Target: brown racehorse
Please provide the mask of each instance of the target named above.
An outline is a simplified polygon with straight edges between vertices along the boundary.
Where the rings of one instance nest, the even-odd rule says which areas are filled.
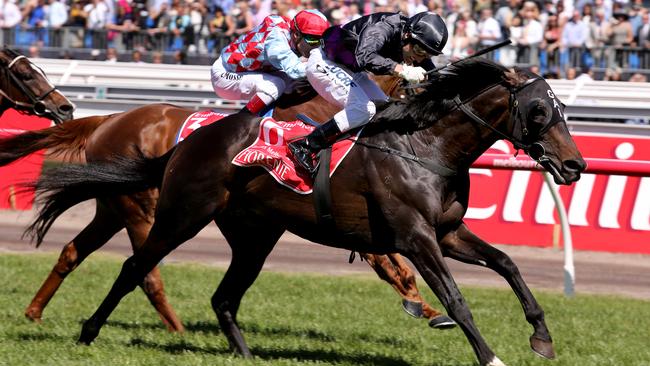
[[[193,111],[166,105],[151,105],[127,112],[106,116],[95,116],[76,120],[45,130],[26,133],[0,142],[0,165],[4,165],[37,150],[48,148],[51,155],[62,155],[70,161],[103,161],[115,155],[128,154],[133,146],[151,156],[159,156],[171,149],[179,127]],[[98,201],[95,218],[82,232],[64,247],[57,263],[26,309],[24,314],[30,319],[40,322],[44,309],[66,277],[71,272],[90,254],[102,246],[117,232],[125,226],[134,247],[139,246],[146,236],[151,225],[157,194],[154,189],[123,197],[115,197]],[[413,272],[403,259],[398,254],[374,255],[360,253],[367,263],[402,296],[404,309],[413,316],[427,318],[431,327],[442,328],[454,326],[453,321],[430,306],[422,299],[417,289]],[[293,94],[281,98],[273,116],[282,120],[294,119],[297,112],[309,110],[315,120],[323,122],[330,118],[338,109],[327,103],[305,83]],[[182,330],[182,324],[167,301],[158,269],[154,269],[144,280],[142,288],[170,330]],[[384,77],[377,79],[388,93],[399,98],[402,91],[398,78]],[[37,241],[37,246],[43,239],[42,234]]]
[[[231,164],[233,157],[257,138],[260,119],[245,112],[238,113],[197,131],[174,149],[160,158],[117,159],[109,163],[63,166],[44,174],[37,185],[45,203],[38,220],[46,221],[79,201],[108,194],[126,194],[149,187],[161,187],[153,226],[146,240],[125,263],[111,290],[97,310],[83,325],[79,341],[90,345],[124,296],[133,290],[161,259],[212,221],[216,222],[232,249],[231,264],[212,298],[212,307],[232,349],[245,356],[251,356],[236,319],[242,297],[258,276],[268,255],[282,234],[287,230],[311,241],[348,250],[380,254],[398,252],[410,260],[465,334],[481,365],[503,365],[479,333],[471,313],[444,260],[444,256],[493,269],[508,281],[521,303],[526,319],[533,327],[530,344],[535,353],[548,358],[555,358],[551,336],[544,319],[544,312],[523,280],[516,266],[508,256],[474,235],[462,220],[467,208],[470,184],[469,169],[472,163],[497,140],[506,139],[538,161],[553,177],[557,184],[569,184],[579,179],[586,166],[566,126],[561,105],[546,82],[539,76],[524,70],[509,70],[490,61],[474,58],[449,66],[418,95],[382,107],[331,179],[332,211],[337,220],[334,228],[318,225],[311,198],[296,194],[280,185],[262,168],[242,168]]]
[[[73,118],[74,105],[59,91],[52,85],[42,71],[25,57],[13,50],[3,47],[0,51],[0,114],[10,108],[45,117],[57,123]]]

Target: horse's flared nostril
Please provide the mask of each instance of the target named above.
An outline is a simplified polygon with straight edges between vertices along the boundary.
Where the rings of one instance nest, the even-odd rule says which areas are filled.
[[[586,163],[583,159],[579,159],[577,160],[564,160],[563,164],[566,170],[578,172],[583,172],[586,168]]]
[[[63,113],[70,113],[74,111],[74,106],[70,104],[64,104],[60,106],[59,107],[59,111]]]

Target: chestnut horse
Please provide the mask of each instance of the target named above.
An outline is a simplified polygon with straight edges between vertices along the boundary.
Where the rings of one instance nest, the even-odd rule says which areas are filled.
[[[115,155],[128,154],[132,145],[150,156],[161,156],[173,146],[175,137],[181,125],[193,111],[166,105],[150,105],[127,112],[104,116],[94,116],[66,122],[62,125],[40,131],[29,132],[6,140],[0,140],[0,165],[5,165],[21,157],[38,150],[48,148],[50,155],[61,155],[71,161],[103,161]],[[157,193],[154,189],[127,196],[98,200],[95,217],[85,229],[63,248],[58,261],[25,310],[26,317],[35,321],[41,321],[44,309],[64,280],[86,257],[102,246],[116,233],[125,227],[134,247],[140,246],[152,224]],[[401,295],[405,311],[414,316],[427,318],[431,326],[437,328],[454,327],[453,321],[430,306],[422,299],[416,286],[414,274],[404,260],[398,254],[380,255],[360,254],[381,278],[388,282]],[[312,117],[321,122],[328,120],[337,111],[335,107],[316,95],[308,83],[297,85],[297,91],[280,99],[274,113],[275,118],[286,120],[294,119],[297,112],[309,110]],[[154,269],[144,280],[142,288],[168,328],[172,330],[182,330],[182,324],[167,301],[158,269]],[[377,80],[391,96],[401,97],[400,79],[383,77]],[[42,241],[46,227],[37,238],[37,246]]]
[[[3,47],[0,51],[0,114],[10,108],[51,119],[57,124],[73,118],[74,105],[58,90],[51,83],[40,68],[35,65],[26,57],[9,48]]]
[[[547,170],[558,184],[569,184],[579,179],[586,166],[566,126],[561,105],[546,82],[539,76],[521,69],[510,70],[487,60],[473,58],[449,66],[419,94],[383,105],[331,179],[332,211],[337,220],[335,228],[318,225],[311,197],[296,194],[280,185],[262,168],[234,166],[231,162],[235,155],[254,141],[258,135],[260,119],[243,111],[197,131],[161,158],[119,158],[109,163],[62,166],[42,175],[37,187],[45,203],[37,221],[48,221],[53,215],[80,201],[96,197],[140,191],[148,187],[161,187],[153,226],[145,241],[124,264],[112,288],[97,310],[83,325],[79,339],[81,343],[90,344],[124,296],[133,290],[161,259],[212,221],[217,224],[232,249],[232,262],[212,298],[212,307],[231,348],[246,357],[252,356],[236,320],[241,298],[259,275],[268,254],[286,230],[313,242],[354,251],[381,254],[398,252],[409,259],[465,334],[481,365],[504,365],[482,337],[443,257],[447,256],[465,262],[491,268],[507,280],[521,303],[526,319],[534,328],[529,343],[535,352],[547,358],[555,358],[551,336],[544,319],[544,312],[523,280],[517,267],[509,257],[473,234],[463,220],[467,208],[470,188],[469,169],[472,163],[497,140],[506,139],[527,153]]]

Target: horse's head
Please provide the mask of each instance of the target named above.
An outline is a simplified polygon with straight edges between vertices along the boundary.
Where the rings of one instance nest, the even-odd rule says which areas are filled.
[[[580,173],[586,168],[586,164],[576,146],[568,130],[564,116],[564,106],[555,95],[546,81],[538,75],[522,70],[505,72],[505,83],[510,91],[509,102],[510,108],[509,139],[517,148],[521,148],[532,158],[538,162],[551,174],[557,184],[570,184],[580,178]]]
[[[0,52],[0,97],[2,105],[22,110],[51,119],[57,124],[73,118],[74,105],[50,83],[42,70],[25,57],[10,49],[5,47]]]
[[[564,107],[557,98],[546,81],[538,75],[521,69],[510,70],[487,59],[471,58],[451,65],[443,70],[425,89],[431,100],[443,100],[442,104],[430,107],[423,105],[413,109],[425,114],[439,109],[444,114],[458,109],[464,113],[463,119],[471,121],[474,126],[482,126],[482,129],[467,129],[458,136],[478,131],[482,144],[472,155],[473,159],[498,138],[510,141],[517,149],[524,150],[529,156],[538,162],[550,173],[557,184],[570,184],[580,179],[580,173],[585,170],[586,164],[569,133],[564,116]],[[451,118],[447,124],[448,128],[454,128],[459,122]],[[421,116],[413,119],[421,119],[426,117]]]

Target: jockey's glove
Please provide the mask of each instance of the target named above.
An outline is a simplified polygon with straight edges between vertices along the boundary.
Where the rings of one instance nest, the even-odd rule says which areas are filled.
[[[402,66],[402,71],[398,75],[402,78],[411,83],[416,83],[420,82],[424,80],[426,76],[426,70],[421,67],[417,67],[404,64]]]

